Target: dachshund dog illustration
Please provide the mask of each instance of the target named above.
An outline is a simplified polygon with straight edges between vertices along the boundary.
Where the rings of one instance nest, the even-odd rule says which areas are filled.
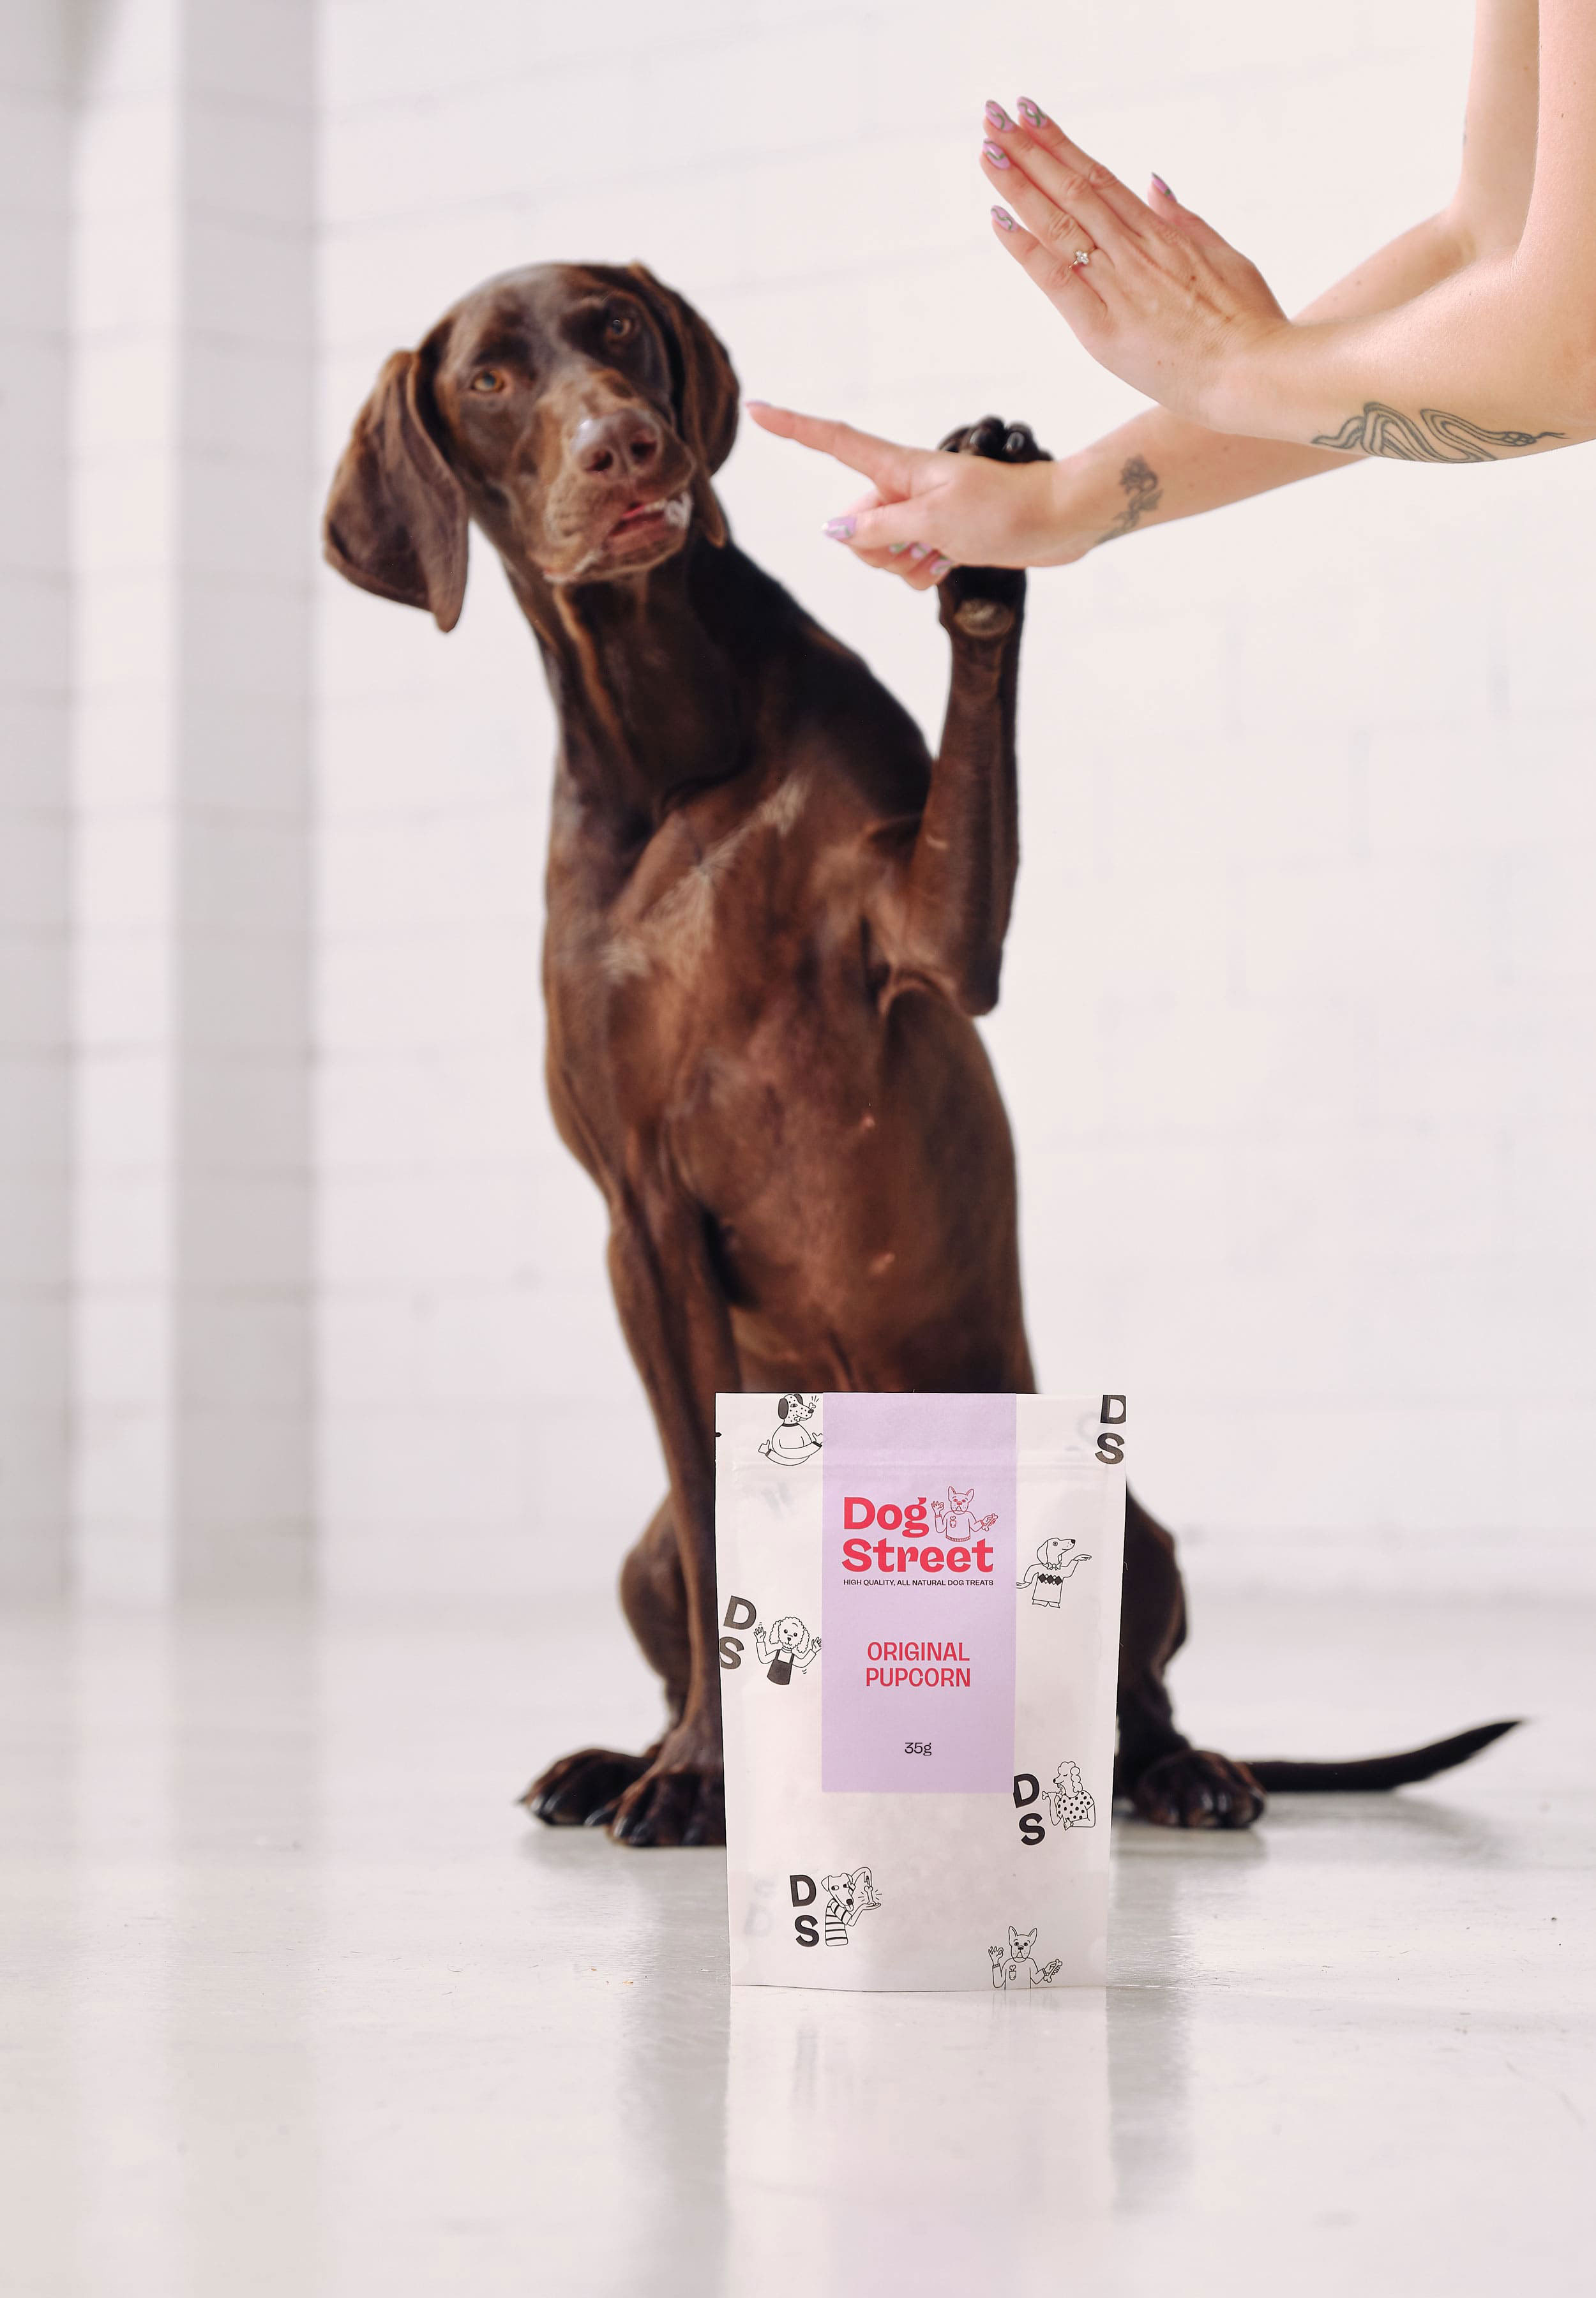
[[[1091,1560],[1089,1552],[1070,1554],[1077,1543],[1071,1539],[1051,1538],[1043,1542],[1037,1550],[1037,1562],[1027,1568],[1025,1575],[1016,1584],[1019,1589],[1032,1588],[1032,1604],[1056,1608],[1060,1605],[1063,1583],[1081,1563]]]

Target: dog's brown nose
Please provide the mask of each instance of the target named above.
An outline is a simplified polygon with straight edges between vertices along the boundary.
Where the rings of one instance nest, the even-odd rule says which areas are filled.
[[[623,477],[646,472],[659,454],[661,441],[658,426],[651,417],[639,409],[628,409],[585,418],[578,426],[572,439],[572,451],[579,469],[589,475]]]

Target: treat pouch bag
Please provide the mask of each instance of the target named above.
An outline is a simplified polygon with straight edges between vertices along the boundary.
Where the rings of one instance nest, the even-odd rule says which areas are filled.
[[[731,1975],[734,1983],[837,1988],[1009,1991],[1104,1982],[1125,1488],[1125,1398],[843,1393],[721,1395],[717,1400],[717,1558],[721,1685],[725,1749]]]

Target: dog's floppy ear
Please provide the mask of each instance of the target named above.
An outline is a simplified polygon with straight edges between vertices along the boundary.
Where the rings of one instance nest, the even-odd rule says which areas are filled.
[[[658,281],[644,264],[633,263],[627,273],[666,335],[671,360],[674,399],[679,432],[699,466],[693,484],[695,507],[707,538],[718,547],[727,540],[724,521],[709,478],[726,459],[735,440],[739,410],[739,384],[727,351],[706,322],[684,299]]]
[[[333,482],[323,522],[324,554],[329,563],[353,583],[384,598],[428,610],[444,632],[453,629],[461,611],[467,576],[468,523],[464,492],[426,426],[419,407],[422,355],[413,351],[393,353],[358,417]]]

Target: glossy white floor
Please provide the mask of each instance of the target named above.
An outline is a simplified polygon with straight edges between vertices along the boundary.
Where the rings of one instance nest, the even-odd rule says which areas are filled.
[[[638,1740],[652,1722],[652,1695],[607,1603],[550,1619],[239,1617],[12,1621],[0,1639],[7,1792],[0,1858],[6,1961],[0,2286],[21,2298],[346,2298],[545,2294],[1025,2293],[1484,2298],[1585,2289],[1592,2143],[1591,1614],[1535,1606],[1211,1600],[1176,1678],[1190,1728],[1236,1753],[1344,1753],[1402,1744],[1504,1713],[1537,1720],[1459,1774],[1391,1799],[1280,1799],[1253,1836],[1178,1838],[1118,1823],[1113,1983],[1105,1994],[856,1997],[725,1988],[720,1854],[625,1854],[594,1836],[534,1830],[511,1803],[534,1760],[591,1736]]]

